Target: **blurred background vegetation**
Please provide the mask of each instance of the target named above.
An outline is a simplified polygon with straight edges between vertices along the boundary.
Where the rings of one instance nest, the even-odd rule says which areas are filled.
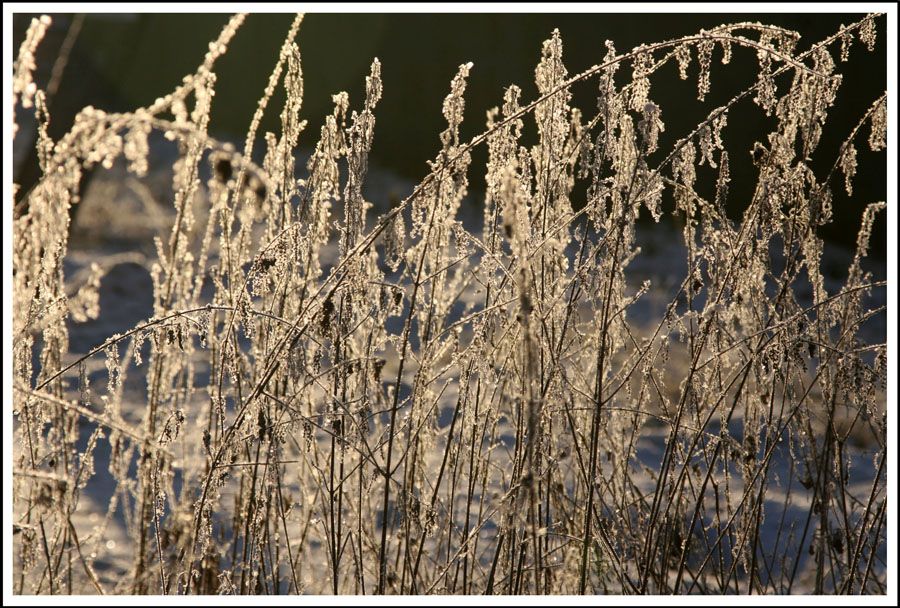
[[[346,89],[353,110],[362,108],[365,79],[374,56],[381,60],[384,94],[376,109],[375,137],[370,162],[416,183],[425,176],[440,146],[438,135],[445,126],[440,107],[460,63],[475,63],[468,82],[462,135],[466,140],[484,131],[486,110],[502,104],[503,89],[513,83],[523,88],[522,104],[535,99],[534,69],[540,58],[542,42],[558,27],[563,39],[565,64],[571,76],[601,62],[606,52],[604,40],[611,39],[620,54],[638,45],[682,37],[722,24],[748,21],[781,26],[801,32],[800,51],[860,18],[863,14],[596,14],[307,14],[297,37],[302,55],[305,90],[302,117],[310,121],[299,145],[313,148],[325,116],[331,112],[331,95]],[[38,86],[47,87],[54,61],[74,21],[80,27],[56,94],[51,99],[51,135],[55,140],[68,130],[77,111],[88,104],[110,111],[130,111],[172,91],[199,63],[229,17],[225,14],[88,14],[76,22],[72,14],[53,14],[53,26],[39,49]],[[215,136],[241,143],[294,15],[287,14],[251,14],[216,65],[217,83],[209,132]],[[713,52],[711,92],[703,103],[696,101],[698,67],[694,50],[688,81],[681,81],[674,61],[651,80],[650,98],[661,107],[666,130],[650,163],[661,161],[676,140],[683,137],[715,108],[757,81],[756,53],[735,47],[731,65],[721,66],[721,48]],[[845,78],[811,164],[821,180],[836,159],[839,147],[868,107],[886,89],[886,48],[883,18],[876,48],[872,54],[856,39],[848,63],[835,66]],[[747,98],[731,110],[724,138],[731,157],[730,215],[738,220],[752,193],[758,172],[748,157],[754,141],[765,143],[777,124]],[[844,193],[842,175],[833,184],[835,221],[823,229],[822,236],[853,247],[863,207],[870,202],[886,199],[886,155],[867,151],[868,126],[857,140],[859,167],[852,200]],[[590,118],[596,110],[596,79],[575,86],[572,104]],[[483,147],[474,155],[469,177],[473,202],[480,201],[486,152]],[[281,90],[271,102],[260,132],[280,132]],[[885,218],[881,213],[874,229],[872,256],[884,257],[886,244]],[[698,170],[699,194],[712,197],[716,171],[702,166]],[[16,14],[14,20],[14,54],[33,14]],[[619,86],[631,78],[631,66],[624,63],[617,76]],[[777,80],[781,95],[791,83],[789,74]],[[28,179],[17,169],[17,179],[27,187]],[[534,137],[533,125],[525,137]]]

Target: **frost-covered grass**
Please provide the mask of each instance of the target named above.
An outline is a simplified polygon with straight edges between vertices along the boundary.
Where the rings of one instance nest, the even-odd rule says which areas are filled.
[[[868,271],[869,237],[885,202],[861,201],[856,247],[837,274],[822,267],[835,258],[818,233],[831,219],[832,188],[852,194],[858,147],[886,148],[886,95],[869,101],[824,172],[811,169],[829,108],[841,91],[840,67],[847,54],[873,51],[884,16],[869,15],[816,42],[778,27],[740,22],[619,53],[610,41],[595,67],[570,76],[558,31],[544,43],[535,73],[539,97],[527,102],[512,84],[474,140],[459,138],[471,63],[459,66],[442,109],[447,122],[428,175],[377,218],[365,193],[382,84],[380,61],[373,60],[362,101],[339,92],[315,144],[303,141],[301,56],[295,41],[303,16],[295,18],[241,147],[217,140],[207,131],[216,82],[214,67],[246,17],[230,20],[194,74],[151,106],[118,115],[86,107],[59,141],[48,138],[45,92],[32,81],[33,55],[50,20],[34,20],[15,64],[13,87],[18,112],[35,111],[43,177],[16,207],[12,239],[15,593],[272,594],[886,593],[886,281]],[[696,79],[698,103],[709,93],[712,60],[727,64],[733,52],[758,57],[758,73],[697,125],[675,124],[655,100],[650,82],[665,70]],[[119,198],[126,183],[133,217],[101,205],[78,222],[115,239],[114,226],[156,235],[153,247],[116,252],[71,240],[69,206]],[[728,127],[755,104],[770,115],[773,128],[750,150],[728,148]],[[127,172],[107,197],[78,192],[81,172],[94,165]],[[636,222],[640,216],[677,218],[683,230],[674,246]],[[730,191],[730,166],[750,161],[759,175],[753,192]],[[477,222],[461,219],[472,173],[481,180]],[[150,166],[153,147],[176,149],[165,184]],[[576,86],[597,91],[596,104],[584,112],[569,105]],[[258,133],[261,116],[281,111],[281,133]],[[486,168],[471,167],[471,151],[480,145],[489,151]],[[278,86],[287,92],[283,109],[267,107]],[[675,129],[678,140],[660,149],[660,132]],[[739,221],[728,218],[725,204],[745,209]],[[266,143],[264,158],[251,155],[258,138]]]

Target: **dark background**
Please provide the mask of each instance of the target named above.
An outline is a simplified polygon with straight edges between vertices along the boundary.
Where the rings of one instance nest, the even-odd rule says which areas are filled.
[[[376,109],[375,137],[370,162],[416,182],[424,177],[440,146],[438,135],[446,126],[440,107],[460,63],[474,62],[466,92],[466,109],[461,134],[465,141],[485,130],[485,111],[501,104],[504,88],[513,83],[523,88],[522,105],[535,98],[534,69],[540,59],[542,42],[558,27],[562,36],[564,61],[570,76],[601,62],[606,52],[604,40],[611,39],[620,53],[639,45],[677,38],[725,23],[750,21],[786,27],[801,32],[798,52],[860,18],[860,14],[307,14],[299,32],[305,90],[302,117],[310,121],[300,140],[301,147],[313,148],[334,94],[345,89],[350,95],[350,109],[362,109],[365,80],[373,57],[381,59],[384,94]],[[180,84],[182,77],[194,71],[230,16],[223,14],[86,14],[57,94],[51,101],[51,137],[57,138],[70,128],[75,112],[89,104],[110,111],[126,111],[148,105]],[[251,14],[214,68],[218,76],[209,132],[218,137],[241,142],[294,16],[286,14]],[[731,65],[721,66],[721,49],[717,45],[712,58],[711,92],[704,102],[697,101],[697,58],[694,50],[688,80],[680,81],[674,60],[651,79],[650,98],[661,107],[666,129],[650,165],[664,158],[675,141],[690,132],[713,109],[756,82],[757,62],[754,51],[734,46]],[[876,50],[871,53],[856,39],[847,64],[837,62],[837,45],[831,47],[844,80],[811,163],[820,180],[836,160],[839,147],[870,105],[886,88],[885,18],[880,18]],[[835,221],[821,230],[822,237],[853,247],[862,210],[867,203],[886,199],[886,154],[868,152],[868,125],[856,139],[859,167],[852,200],[844,192],[842,174],[832,181]],[[777,124],[747,97],[730,111],[724,136],[731,161],[730,215],[738,220],[752,193],[757,173],[748,156],[754,141],[768,144],[767,136]],[[39,51],[38,86],[46,87],[52,65],[74,16],[58,14]],[[574,86],[572,104],[592,118],[596,107],[596,78]],[[483,147],[474,155],[470,176],[472,199],[479,202],[486,154]],[[281,89],[270,103],[259,133],[280,131]],[[882,213],[876,223],[871,254],[883,259],[886,246],[886,222]],[[698,166],[698,192],[712,197],[716,170]],[[14,57],[32,15],[14,16]],[[620,86],[632,75],[627,62],[619,70],[617,82]],[[780,95],[790,85],[791,72],[777,80]],[[668,211],[673,202],[663,199]]]

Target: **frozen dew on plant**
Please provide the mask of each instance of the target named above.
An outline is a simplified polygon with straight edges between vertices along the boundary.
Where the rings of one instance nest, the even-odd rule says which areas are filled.
[[[118,114],[87,106],[58,140],[47,134],[53,109],[37,77],[36,51],[52,22],[46,17],[31,22],[13,68],[14,137],[22,137],[24,111],[36,116],[35,150],[42,172],[13,221],[14,591],[19,594],[286,594],[886,593],[886,529],[886,285],[869,256],[887,204],[859,199],[870,153],[887,149],[887,97],[866,100],[847,131],[831,116],[853,58],[879,49],[883,14],[856,19],[819,41],[775,25],[732,23],[622,51],[609,39],[593,68],[571,73],[559,29],[535,50],[534,94],[510,82],[491,108],[472,108],[465,95],[479,69],[469,61],[449,73],[427,173],[407,196],[380,210],[365,192],[376,163],[379,105],[387,104],[389,61],[371,60],[359,98],[337,91],[318,133],[308,129],[299,15],[293,19],[239,147],[213,136],[219,65],[248,16],[235,15],[209,44],[197,69],[147,106]],[[135,193],[154,176],[154,149],[159,137],[176,152],[165,180],[167,223],[148,243],[146,315],[85,347],[73,337],[124,312],[105,305],[106,281],[115,264],[70,239],[69,206],[84,203],[79,186],[84,171],[122,169]],[[859,210],[855,246],[836,281],[826,232],[846,194]],[[685,123],[664,89],[682,81],[703,118]],[[753,112],[768,119],[747,150],[736,144],[735,127]],[[717,78],[741,58],[754,67],[741,89]],[[672,220],[681,230],[646,240],[646,216],[660,231]],[[480,204],[478,229],[463,221],[468,198]],[[478,147],[486,149],[486,165],[472,163]],[[752,168],[750,188],[737,176]]]

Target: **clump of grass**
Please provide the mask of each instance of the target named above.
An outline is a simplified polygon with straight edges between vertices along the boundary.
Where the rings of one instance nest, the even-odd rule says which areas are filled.
[[[872,51],[879,15],[869,15],[801,51],[795,31],[741,22],[620,53],[610,41],[600,64],[574,76],[567,73],[558,31],[544,43],[535,73],[539,97],[527,104],[514,84],[488,113],[484,132],[466,143],[460,136],[470,64],[461,64],[442,107],[447,123],[429,173],[407,197],[376,219],[362,193],[382,90],[380,62],[373,60],[361,103],[338,93],[310,158],[300,162],[303,81],[295,18],[240,150],[209,136],[209,113],[216,86],[215,65],[246,17],[232,17],[194,74],[153,105],[118,115],[87,107],[58,142],[48,138],[45,94],[32,82],[33,55],[50,19],[34,20],[14,68],[15,104],[35,111],[42,176],[14,224],[13,292],[15,589],[16,593],[244,594],[317,593],[886,593],[886,343],[864,339],[866,323],[887,312],[869,299],[887,288],[863,269],[873,224],[884,202],[867,203],[860,219],[856,250],[840,288],[826,289],[820,228],[831,221],[832,188],[852,189],[857,147],[886,148],[886,96],[873,100],[823,175],[810,165],[842,79],[837,70],[857,38]],[[70,352],[68,323],[103,318],[97,294],[104,268],[97,264],[81,286],[65,277],[70,206],[78,203],[81,172],[124,158],[131,174],[144,178],[154,130],[179,146],[172,181],[174,219],[168,239],[155,239],[152,316],[85,353]],[[758,56],[758,72],[746,88],[690,129],[666,121],[650,87],[657,73],[699,65],[698,99],[710,93],[712,58],[742,52]],[[658,319],[628,314],[658,286],[629,280],[629,266],[639,255],[636,222],[641,214],[681,219],[685,269]],[[728,123],[753,102],[778,123],[751,151],[727,149]],[[459,219],[477,145],[488,149],[481,230],[468,230]],[[88,529],[73,523],[93,483],[115,485],[107,511]],[[279,134],[264,133],[265,158],[252,160],[260,123],[278,86],[286,90]],[[126,529],[128,560],[99,565],[111,525]],[[754,192],[730,191],[730,166],[752,160],[759,172]],[[570,107],[573,87],[596,86],[596,113]],[[106,386],[90,382],[87,366],[105,359]],[[146,385],[139,403],[125,390],[126,376]],[[662,130],[680,130],[671,149],[658,149]],[[535,121],[536,141],[524,144],[525,121]],[[726,204],[743,206],[741,220],[728,219]],[[196,200],[206,206],[205,225],[196,225]]]

